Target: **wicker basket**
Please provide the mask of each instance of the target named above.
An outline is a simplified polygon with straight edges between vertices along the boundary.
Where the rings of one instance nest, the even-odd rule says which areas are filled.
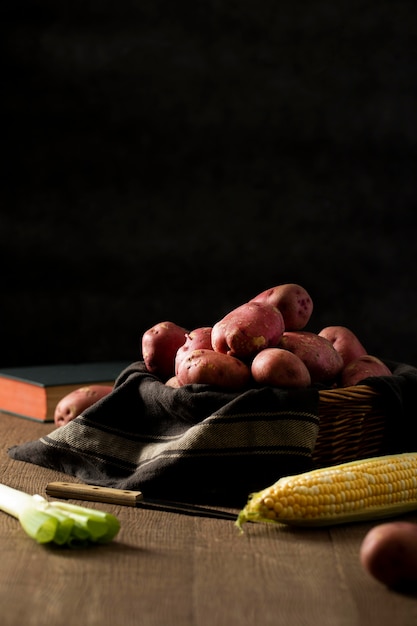
[[[315,448],[313,454],[313,462],[316,467],[328,466],[349,461],[375,456],[381,453],[384,436],[386,418],[383,409],[383,398],[372,388],[366,385],[359,385],[350,387],[319,391],[319,410],[320,426]]]

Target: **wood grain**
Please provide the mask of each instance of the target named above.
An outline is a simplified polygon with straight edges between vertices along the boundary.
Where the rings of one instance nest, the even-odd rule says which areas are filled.
[[[326,626],[413,626],[417,623],[417,597],[403,595],[389,590],[366,574],[359,565],[358,554],[360,544],[371,523],[335,527],[331,529],[291,529],[281,526],[246,524],[242,535],[231,521],[201,518],[124,506],[90,502],[89,506],[115,513],[121,521],[121,530],[115,541],[105,546],[74,550],[39,546],[27,537],[16,519],[0,513],[0,597],[2,626],[39,626],[43,624],[54,626],[138,626],[166,626],[170,624],[197,626],[225,625],[230,626],[276,625],[307,626],[319,623]],[[0,481],[16,488],[43,495],[47,482],[71,479],[61,473],[10,459],[6,451],[9,446],[34,439],[50,432],[51,427],[0,413]],[[408,515],[409,519],[417,521],[417,516]]]

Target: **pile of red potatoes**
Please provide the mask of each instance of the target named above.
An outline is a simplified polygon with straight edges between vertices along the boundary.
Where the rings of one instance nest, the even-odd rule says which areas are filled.
[[[288,388],[306,387],[316,383],[339,387],[351,386],[369,376],[391,375],[391,371],[378,357],[369,354],[355,333],[345,326],[329,326],[316,333],[305,330],[313,311],[313,299],[304,287],[294,283],[284,283],[266,290],[231,311],[213,325],[189,330],[171,321],[159,322],[142,335],[142,356],[147,370],[172,387],[178,387],[188,384],[209,384],[223,389],[240,390],[256,385],[267,385]]]
[[[263,291],[231,311],[212,325],[189,330],[172,321],[159,322],[144,332],[141,341],[142,357],[147,370],[167,385],[175,388],[188,384],[209,384],[225,390],[241,390],[255,386],[273,386],[285,388],[303,388],[319,382],[332,387],[345,387],[353,385],[370,376],[392,375],[389,369],[377,356],[369,355],[357,336],[346,326],[329,326],[316,333],[305,330],[313,311],[312,297],[303,286],[293,283],[284,283]],[[57,427],[65,425],[112,391],[112,386],[91,385],[82,387],[62,397],[55,410],[54,421]]]

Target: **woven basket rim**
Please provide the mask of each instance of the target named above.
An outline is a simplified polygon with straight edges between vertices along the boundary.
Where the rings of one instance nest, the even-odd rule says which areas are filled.
[[[340,402],[342,400],[347,401],[356,400],[360,401],[369,400],[379,395],[377,391],[369,385],[358,385],[347,387],[319,390],[319,397],[321,402],[326,403]]]

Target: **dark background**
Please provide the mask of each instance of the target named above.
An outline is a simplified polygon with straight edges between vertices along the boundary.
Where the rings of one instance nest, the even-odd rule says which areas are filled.
[[[175,2],[171,0],[16,1],[1,4],[2,53],[2,164],[0,235],[1,286],[0,366],[87,360],[140,358],[141,333],[157,322],[169,319],[189,328],[212,324],[228,311],[270,286],[283,282],[300,282],[310,293],[316,306],[308,329],[318,332],[324,325],[343,324],[355,331],[372,354],[417,365],[417,257],[414,223],[416,200],[416,0],[278,2],[270,0]]]

